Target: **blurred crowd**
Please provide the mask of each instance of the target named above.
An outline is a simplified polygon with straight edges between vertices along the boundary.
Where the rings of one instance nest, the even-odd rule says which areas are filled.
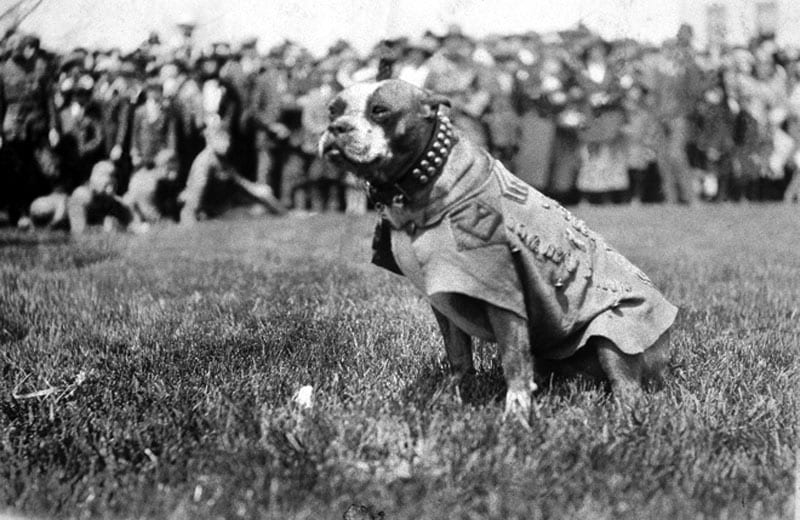
[[[189,224],[241,205],[254,213],[344,211],[363,214],[370,204],[356,178],[335,171],[317,157],[317,139],[328,123],[326,104],[341,89],[360,81],[394,76],[450,97],[453,123],[503,161],[524,181],[564,203],[633,203],[800,199],[800,57],[795,49],[779,48],[771,38],[755,38],[750,45],[697,51],[691,26],[683,25],[675,37],[656,47],[631,40],[606,41],[584,27],[544,35],[529,33],[474,39],[454,26],[443,34],[385,40],[364,56],[345,41],[337,41],[322,58],[290,40],[261,53],[255,39],[235,43],[220,42],[204,48],[194,45],[191,26],[183,26],[181,44],[166,47],[154,33],[135,51],[78,48],[66,53],[50,53],[34,35],[11,32],[2,39],[0,75],[0,209],[12,225],[68,227],[78,234],[93,224],[142,230],[163,218]]]

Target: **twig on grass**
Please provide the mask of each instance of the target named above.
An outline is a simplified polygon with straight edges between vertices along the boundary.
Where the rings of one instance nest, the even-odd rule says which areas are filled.
[[[56,403],[66,396],[73,394],[75,390],[85,382],[87,378],[85,370],[81,370],[77,375],[72,383],[61,389],[57,386],[53,386],[48,383],[48,387],[40,390],[22,394],[18,393],[19,389],[24,383],[28,379],[29,375],[27,375],[17,384],[12,392],[12,397],[16,400],[21,400],[47,397],[61,391],[56,399]]]

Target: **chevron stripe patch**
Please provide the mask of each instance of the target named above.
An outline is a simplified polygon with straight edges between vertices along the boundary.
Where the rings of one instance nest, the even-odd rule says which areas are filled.
[[[511,175],[501,175],[499,177],[503,196],[520,204],[524,204],[527,200],[529,192],[529,187],[521,180],[516,178]]]

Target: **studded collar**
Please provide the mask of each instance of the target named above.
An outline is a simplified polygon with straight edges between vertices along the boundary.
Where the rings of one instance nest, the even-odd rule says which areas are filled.
[[[403,206],[409,202],[411,194],[418,192],[441,175],[450,153],[457,139],[454,133],[450,119],[440,111],[436,115],[435,125],[428,143],[425,148],[406,171],[396,182],[384,184],[377,184],[369,183],[369,196],[379,209],[383,205]]]

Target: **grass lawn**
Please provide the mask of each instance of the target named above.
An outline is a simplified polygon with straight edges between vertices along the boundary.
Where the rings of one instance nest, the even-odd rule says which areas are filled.
[[[538,394],[532,432],[501,420],[504,386],[492,345],[480,344],[476,352],[483,398],[462,405],[447,387],[443,347],[431,312],[407,282],[368,264],[374,217],[352,218],[341,215],[206,223],[189,230],[169,226],[144,236],[94,235],[75,243],[57,234],[26,234],[0,229],[0,509],[40,517],[337,519],[353,503],[384,511],[386,519],[579,518],[614,519],[685,518],[792,518],[798,442],[800,350],[800,210],[772,205],[580,208],[577,213],[640,266],[681,310],[673,332],[674,356],[666,388],[647,395],[643,408],[632,414],[617,410],[604,388],[573,380],[544,387]],[[313,385],[313,408],[301,410],[291,398],[303,385]]]

